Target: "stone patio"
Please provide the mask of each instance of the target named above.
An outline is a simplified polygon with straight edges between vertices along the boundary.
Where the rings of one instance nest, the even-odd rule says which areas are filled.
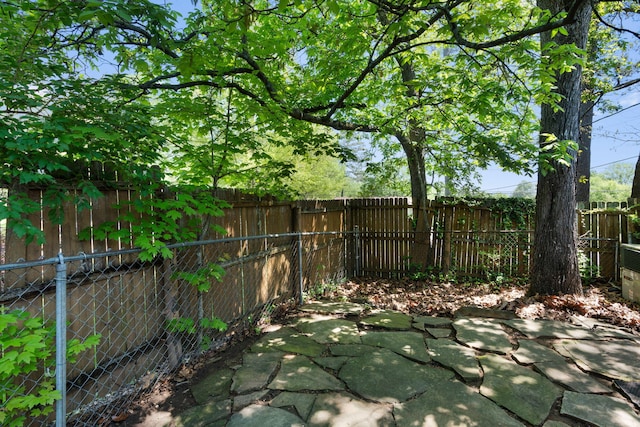
[[[316,303],[301,308],[306,314],[295,322],[263,335],[244,355],[242,364],[216,371],[190,387],[198,405],[180,414],[173,414],[166,426],[253,426],[266,427],[289,426],[546,426],[640,426],[640,416],[628,393],[620,391],[616,384],[624,384],[627,391],[640,382],[640,337],[627,331],[594,321],[573,323],[501,318],[460,316],[454,319],[409,316],[401,313],[386,311],[364,314],[363,306],[346,303]]]

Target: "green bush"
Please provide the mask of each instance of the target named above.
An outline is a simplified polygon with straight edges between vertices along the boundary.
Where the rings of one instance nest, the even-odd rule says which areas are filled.
[[[3,306],[0,310],[0,388],[0,425],[11,427],[22,426],[26,419],[48,414],[52,412],[55,401],[61,397],[59,392],[55,389],[55,357],[55,324],[46,321],[41,317],[33,317],[24,310],[7,311]],[[68,361],[73,363],[76,355],[89,348],[98,344],[100,336],[94,335],[81,342],[76,339],[68,340],[67,351]],[[23,380],[30,374],[37,371],[44,373],[35,387],[27,392]]]

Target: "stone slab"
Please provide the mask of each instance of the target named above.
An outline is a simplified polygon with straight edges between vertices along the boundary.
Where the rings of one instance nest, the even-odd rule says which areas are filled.
[[[474,383],[482,380],[482,373],[473,349],[459,344],[451,340],[441,339],[427,339],[426,341],[429,353],[432,359],[442,365],[452,369],[467,383]]]
[[[444,329],[440,328],[426,328],[426,332],[427,332],[432,336],[435,338],[446,338],[450,336],[452,331],[448,328]]]
[[[539,425],[547,418],[554,403],[562,394],[562,390],[543,376],[513,362],[496,355],[488,355],[479,357],[484,372],[484,379],[479,392],[501,406],[511,411],[531,424]]]
[[[256,405],[251,405],[238,412],[233,414],[225,427],[259,427],[274,426],[301,427],[305,426],[304,421],[296,415],[283,409],[268,406]]]
[[[212,372],[196,383],[191,385],[190,389],[195,401],[200,405],[212,400],[222,400],[227,398],[230,394],[230,389],[232,382],[234,371],[230,369],[224,369]]]
[[[251,346],[250,351],[256,353],[270,352],[274,351],[299,354],[313,357],[318,356],[325,350],[325,346],[319,343],[290,327],[285,327],[276,331],[268,333]]]
[[[450,318],[444,317],[422,316],[413,316],[413,323],[424,325],[424,327],[448,327],[452,324],[453,320]]]
[[[592,332],[590,329],[576,325],[572,325],[566,322],[549,320],[533,319],[515,319],[513,320],[505,320],[503,323],[519,331],[529,338],[539,338],[543,337],[565,339],[588,339],[593,337]]]
[[[224,425],[226,418],[231,414],[231,400],[224,400],[210,402],[206,404],[193,407],[185,411],[176,417],[174,421],[171,425],[177,427],[211,427],[219,425]]]
[[[233,399],[233,411],[235,412],[239,411],[243,408],[252,404],[256,403],[262,399],[270,391],[265,389],[266,390],[259,390],[252,393],[235,396]]]
[[[274,407],[293,407],[301,418],[304,420],[308,420],[312,408],[316,398],[315,394],[300,393],[294,392],[282,392],[271,401],[270,405]]]
[[[412,317],[408,315],[399,312],[383,310],[376,313],[361,320],[361,324],[368,326],[371,326],[395,330],[409,330],[412,326]]]
[[[337,371],[344,365],[349,358],[346,356],[336,356],[332,357],[323,357],[313,358],[314,362],[321,366],[321,367]]]
[[[335,356],[359,356],[368,354],[374,351],[376,348],[372,346],[360,344],[346,344],[344,345],[335,345],[330,347],[330,353]]]
[[[571,316],[571,321],[576,324],[580,325],[592,330],[595,337],[603,339],[606,338],[616,338],[636,340],[640,340],[640,336],[625,328],[616,326],[609,323],[605,323],[597,319],[577,315]]]
[[[625,401],[610,396],[576,393],[577,392],[565,391],[563,399],[560,414],[571,416],[598,426],[605,427],[636,427],[640,426],[640,418],[635,414],[630,406]]]
[[[268,387],[273,390],[299,391],[308,390],[322,391],[333,390],[344,390],[344,385],[337,378],[324,371],[321,367],[314,363],[306,356],[287,356],[282,360],[280,370]]]
[[[361,400],[347,393],[331,393],[329,394],[321,394],[316,397],[307,425],[311,427],[341,427],[346,426],[369,427],[374,427],[395,426],[395,424],[390,405],[377,404]]]
[[[303,305],[299,311],[308,312],[338,314],[347,314],[358,315],[362,313],[365,309],[363,305],[349,302],[334,302],[318,301]]]
[[[640,382],[630,382],[619,380],[615,380],[614,385],[620,390],[622,394],[634,404],[636,408],[640,409]]]
[[[475,427],[494,426],[515,427],[523,425],[490,400],[481,395],[475,390],[458,381],[450,381],[444,383],[440,383],[417,398],[408,402],[395,405],[394,412],[397,427],[436,426],[462,426]]]
[[[579,366],[583,369],[589,371],[594,372],[612,379],[619,379],[625,381],[640,381],[640,347],[635,341],[621,340],[595,341],[589,340],[563,340],[554,344],[554,348],[560,353],[572,359]]]
[[[362,333],[361,339],[363,344],[377,347],[386,348],[408,358],[426,363],[430,361],[431,359],[427,351],[423,335],[417,332],[403,331],[382,332],[380,331],[367,331]]]
[[[379,349],[367,355],[352,358],[346,362],[339,372],[339,378],[344,381],[352,392],[367,399],[379,402],[395,403],[405,401],[424,392],[435,384],[449,381],[453,376],[452,372],[445,369],[426,365],[411,361],[387,349]]]
[[[574,365],[563,360],[561,361],[540,362],[535,364],[536,368],[550,380],[555,383],[560,384],[574,391],[582,393],[610,393],[612,390],[604,385],[594,378]]]
[[[456,339],[460,342],[476,349],[504,354],[512,350],[512,346],[508,334],[504,331],[499,322],[490,319],[470,318],[461,318],[453,321],[453,326],[456,332]]]
[[[296,329],[308,336],[316,342],[326,344],[332,343],[357,344],[361,342],[357,325],[353,322],[341,319],[323,318],[302,318],[295,325]]]
[[[497,319],[503,319],[507,320],[516,318],[515,312],[511,311],[488,308],[471,306],[466,306],[459,309],[453,314],[457,317],[479,317]]]
[[[243,357],[243,365],[235,371],[231,387],[231,391],[240,394],[265,387],[278,367],[283,355],[281,352],[269,352],[265,353],[245,353]]]
[[[518,348],[512,355],[513,359],[522,364],[530,364],[546,362],[564,362],[565,358],[557,352],[550,348],[531,340],[525,339],[518,339]]]

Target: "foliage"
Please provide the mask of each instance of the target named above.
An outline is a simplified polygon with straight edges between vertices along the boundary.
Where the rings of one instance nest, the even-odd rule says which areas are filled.
[[[598,173],[608,180],[612,180],[618,183],[625,185],[630,185],[632,184],[635,171],[635,166],[630,163],[617,163],[607,167],[603,171]]]
[[[81,13],[82,25],[95,31],[97,47],[114,51],[122,71],[135,71],[135,79],[125,82],[145,93],[158,90],[167,105],[186,111],[182,116],[194,126],[219,117],[218,124],[201,128],[227,134],[228,123],[244,123],[234,133],[240,142],[242,132],[253,126],[252,134],[269,135],[269,131],[281,136],[301,152],[341,153],[337,146],[318,139],[306,124],[319,124],[341,130],[371,132],[413,141],[416,153],[429,153],[430,166],[453,178],[470,164],[475,167],[492,159],[510,169],[530,168],[537,148],[527,135],[535,124],[531,101],[545,99],[549,85],[525,85],[525,76],[550,77],[554,66],[566,68],[567,49],[553,56],[545,68],[539,68],[529,52],[537,45],[524,36],[544,27],[561,27],[563,17],[552,16],[539,9],[530,9],[518,1],[507,1],[498,9],[473,2],[461,2],[441,8],[420,7],[410,9],[361,1],[345,3],[333,0],[321,3],[304,1],[289,5],[281,2],[277,8],[262,0],[245,6],[231,2],[203,2],[203,8],[186,18],[185,32],[175,31],[172,16],[158,6],[134,2],[113,2],[100,8],[96,3]],[[87,59],[99,61],[98,51],[90,51]],[[205,96],[192,96],[194,86]],[[413,139],[412,128],[422,136]],[[445,57],[441,53],[445,46],[449,49]],[[410,81],[404,71],[414,73]],[[224,108],[210,109],[220,103]],[[112,22],[104,16],[111,13]]]
[[[197,323],[193,318],[181,317],[176,317],[171,319],[166,322],[166,329],[172,333],[185,333],[189,335],[200,334],[206,330],[222,332],[227,331],[228,325],[220,318],[212,315],[211,318],[201,317]],[[207,293],[211,288],[212,280],[221,281],[226,271],[221,266],[215,263],[209,263],[193,271],[179,271],[173,274],[172,279],[182,280],[196,288],[198,292]],[[200,343],[202,351],[211,345],[211,338],[205,335]]]
[[[501,217],[503,229],[526,229],[532,226],[533,219],[535,212],[535,201],[528,198],[502,198],[492,199],[490,202],[491,210]]]
[[[202,318],[197,325],[193,318],[178,317],[171,319],[166,322],[166,330],[172,333],[185,333],[192,336],[198,333],[198,331],[212,331],[223,332],[227,330],[228,326],[223,320],[213,315],[211,318]],[[205,335],[200,345],[201,350],[204,350],[210,347],[211,343],[211,338]]]
[[[535,213],[535,201],[527,198],[503,197],[495,198],[491,197],[483,198],[465,198],[450,197],[446,198],[439,198],[438,201],[446,205],[450,205],[463,204],[470,207],[479,206],[487,208],[491,210],[492,216],[500,218],[502,222],[501,227],[504,230],[525,230],[531,227],[532,219]]]
[[[200,292],[208,292],[211,287],[211,280],[213,279],[220,282],[226,271],[219,265],[214,263],[210,263],[193,272],[187,271],[180,271],[174,274],[174,278],[184,280]]]
[[[609,202],[626,200],[631,195],[631,184],[623,184],[613,179],[606,178],[606,175],[598,173],[592,173],[590,180],[590,201],[595,202]]]
[[[521,181],[516,187],[513,191],[511,196],[514,198],[523,198],[534,199],[536,195],[536,187],[535,183],[528,181]]]
[[[193,186],[182,186],[173,188],[176,192],[174,198],[160,182],[149,181],[140,193],[141,197],[115,206],[123,212],[117,220],[103,223],[95,227],[89,227],[80,231],[79,238],[88,240],[92,237],[99,239],[111,238],[129,242],[142,249],[139,256],[142,261],[149,261],[158,256],[172,258],[172,251],[166,246],[170,243],[197,240],[200,236],[203,227],[213,227],[218,233],[225,234],[225,230],[218,226],[209,224],[210,218],[223,215],[223,208],[229,204],[218,199],[210,192]],[[131,223],[131,230],[125,227],[119,227],[118,222]]]
[[[600,276],[600,272],[599,268],[597,264],[593,264],[587,255],[583,251],[579,251],[578,255],[578,259],[580,274],[583,284],[587,284]]]
[[[539,160],[539,174],[546,175],[555,172],[557,167],[561,167],[568,168],[574,160],[575,153],[577,153],[578,145],[576,141],[567,139],[562,141],[554,134],[546,133],[542,133],[540,138],[543,138],[541,144]]]
[[[631,234],[634,239],[640,240],[640,216],[635,213],[628,213],[627,217],[630,223],[630,227]],[[632,212],[637,210],[639,206],[633,206],[628,209]]]
[[[55,401],[61,397],[55,387],[55,375],[50,374],[55,368],[55,325],[46,321],[41,317],[32,317],[28,312],[21,310],[6,311],[4,306],[0,312],[0,375],[0,400],[2,404],[0,411],[0,424],[4,426],[22,426],[27,419],[51,413]],[[85,350],[98,344],[100,335],[92,335],[83,342],[73,338],[67,342],[67,358],[70,363],[74,363],[74,357]],[[20,383],[30,374],[41,370],[43,374],[34,389],[26,390],[25,385]]]

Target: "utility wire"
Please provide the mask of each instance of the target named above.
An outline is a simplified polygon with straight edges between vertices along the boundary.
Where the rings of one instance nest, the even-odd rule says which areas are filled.
[[[522,183],[535,183],[535,181],[523,181],[519,183],[507,186],[498,187],[485,190],[482,191],[487,192],[496,192],[497,190],[501,190],[516,187]],[[591,170],[610,165],[623,162],[629,160],[635,159],[638,157],[636,156],[626,158],[622,159],[591,167]]]
[[[623,108],[608,115],[597,119],[592,121],[592,125],[593,124],[611,117],[615,115],[625,111],[632,108],[640,105],[640,102],[638,102],[627,107]]]

